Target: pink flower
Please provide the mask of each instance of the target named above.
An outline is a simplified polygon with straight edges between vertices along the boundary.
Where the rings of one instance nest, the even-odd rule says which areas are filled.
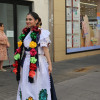
[[[16,49],[15,56],[17,53],[21,53],[21,48],[17,48],[19,49]]]
[[[30,54],[31,56],[35,56],[37,53],[37,52],[34,48],[30,50]]]

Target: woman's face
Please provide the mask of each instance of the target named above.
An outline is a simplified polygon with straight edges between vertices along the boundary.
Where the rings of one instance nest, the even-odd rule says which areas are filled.
[[[36,26],[36,25],[38,21],[39,20],[35,20],[33,16],[29,15],[27,15],[26,19],[26,23],[27,27],[32,28],[30,27]]]
[[[0,30],[3,31],[4,31],[4,25],[2,25],[1,27],[0,25]]]

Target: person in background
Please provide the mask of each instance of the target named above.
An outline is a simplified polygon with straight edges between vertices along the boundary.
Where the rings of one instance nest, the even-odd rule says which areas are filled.
[[[9,44],[8,39],[4,32],[4,27],[3,23],[0,23],[0,71],[4,71],[3,72],[7,70],[3,69],[3,61],[6,60],[7,60],[7,48],[10,47],[10,42]]]

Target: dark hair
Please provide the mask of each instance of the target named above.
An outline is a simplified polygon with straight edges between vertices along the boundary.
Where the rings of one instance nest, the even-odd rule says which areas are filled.
[[[39,17],[37,25],[38,24],[40,23],[40,26],[42,26],[42,22],[40,17]]]
[[[33,12],[30,12],[26,15],[32,15],[30,16],[34,17],[35,20],[39,19],[39,15],[37,13]]]
[[[0,28],[3,24],[4,23],[0,23]]]
[[[38,22],[41,22],[41,18],[39,16]]]
[[[42,26],[42,22],[41,21],[40,26]]]

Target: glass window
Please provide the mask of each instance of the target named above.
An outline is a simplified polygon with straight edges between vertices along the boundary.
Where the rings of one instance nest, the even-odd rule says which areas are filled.
[[[12,64],[14,61],[13,57],[14,55],[14,29],[13,25],[14,27],[13,22],[13,5],[11,4],[0,3],[0,23],[1,21],[4,25],[4,31],[6,35],[7,36],[10,43],[10,48],[8,50],[8,55],[10,56],[8,56],[10,60],[10,64]],[[4,65],[9,65],[9,60],[5,61],[4,61],[3,65],[6,66]]]
[[[26,25],[26,16],[29,12],[29,6],[19,5],[17,5],[17,31],[18,35],[17,33],[18,37],[22,32],[22,30]]]
[[[21,34],[23,28],[26,26],[26,23],[25,22],[26,22],[26,16],[29,11],[30,6],[29,5],[19,5],[19,4],[16,4],[17,10],[14,9],[13,7],[13,4],[0,3],[0,22],[2,22],[4,25],[5,28],[4,28],[5,30],[4,31],[7,37],[7,36],[10,43],[10,48],[8,49],[8,57],[10,58],[8,60],[4,61],[3,66],[6,66],[9,65],[10,62],[10,65],[12,65],[14,61],[14,58],[13,58],[14,57],[14,48],[16,44],[14,44],[15,41],[17,43],[17,41],[16,41],[18,38],[17,38],[19,36],[19,34]],[[17,13],[17,19],[14,19],[14,16],[16,16],[13,14],[13,9],[15,11],[15,13]],[[16,24],[18,26],[16,27],[17,29],[14,30],[14,24]],[[17,30],[17,33],[15,33],[15,30]],[[17,34],[18,36],[16,37]],[[17,21],[17,23],[15,23]],[[14,40],[16,38],[16,40]],[[14,33],[15,33],[15,34]],[[15,38],[14,38],[15,37]]]
[[[82,51],[91,50],[100,49],[100,9],[99,4],[100,6],[100,1],[98,0],[66,0],[66,43],[67,53],[78,52]]]

